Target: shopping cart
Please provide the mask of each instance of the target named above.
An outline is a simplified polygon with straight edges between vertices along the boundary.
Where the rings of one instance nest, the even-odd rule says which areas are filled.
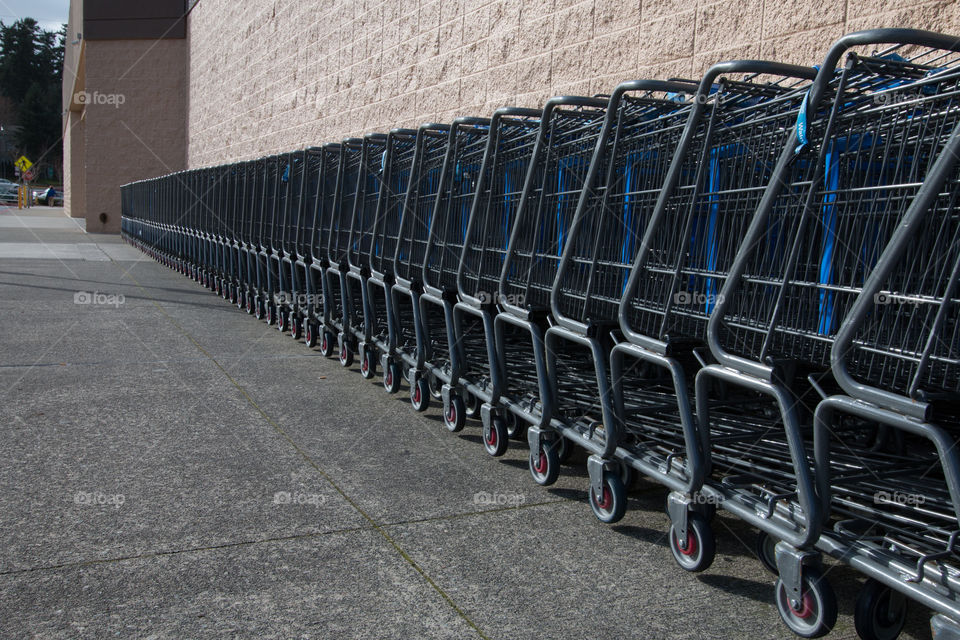
[[[312,214],[312,225],[309,233],[308,254],[305,260],[307,288],[310,292],[304,316],[304,337],[306,345],[311,348],[316,346],[322,333],[321,325],[327,304],[326,277],[329,264],[327,249],[338,198],[337,188],[340,169],[341,143],[331,143],[322,146],[316,196],[315,208]],[[329,339],[325,355],[330,355]]]
[[[354,312],[345,293],[345,273],[348,269],[347,257],[353,220],[355,202],[361,180],[360,174],[363,142],[363,138],[351,138],[341,142],[337,185],[327,242],[327,265],[324,282],[323,326],[320,338],[320,349],[324,356],[330,356],[337,352],[343,365],[348,367],[352,362],[352,354],[344,353],[348,346],[337,344],[344,329],[344,318]]]
[[[823,194],[824,222],[844,244],[851,225],[874,251],[869,257],[870,276],[854,280],[863,290],[852,300],[846,289],[850,279],[842,250],[823,263],[820,278],[830,284],[817,307],[824,332],[838,326],[830,357],[838,391],[821,402],[815,412],[814,444],[817,489],[827,521],[816,547],[868,576],[854,607],[856,629],[862,637],[895,638],[904,624],[908,598],[934,610],[933,637],[960,637],[960,554],[956,548],[960,495],[960,461],[956,449],[960,425],[960,353],[958,282],[960,258],[956,203],[960,146],[960,48],[955,37],[900,30],[882,30],[848,35],[833,47],[827,63],[836,63],[849,48],[901,42],[882,54],[848,56],[843,72],[848,78],[842,89],[826,86],[826,77],[811,93],[809,111],[836,91],[838,129],[828,129],[819,144],[828,147]],[[789,595],[777,593],[780,609],[790,607]]]
[[[200,247],[200,260],[203,277],[202,282],[204,286],[212,292],[216,292],[218,275],[218,235],[222,225],[221,210],[221,200],[218,192],[221,184],[218,167],[209,167],[198,172],[200,180],[198,198],[200,208],[198,213],[200,221],[199,232],[201,240]]]
[[[419,299],[421,326],[423,368],[428,380],[440,384],[445,427],[454,432],[463,428],[468,411],[459,383],[463,359],[461,345],[457,343],[454,330],[453,311],[457,300],[457,277],[467,226],[490,130],[490,119],[462,117],[452,123],[441,171],[425,254],[422,279],[423,289]],[[472,408],[471,414],[476,412],[476,403]]]
[[[311,237],[316,219],[323,172],[324,149],[320,147],[310,147],[303,152],[303,173],[300,179],[299,196],[294,234],[292,259],[289,265],[292,287],[293,303],[288,323],[291,336],[295,339],[301,339],[305,332],[305,321],[310,318],[315,296],[314,285],[310,276],[311,246]]]
[[[370,316],[365,310],[368,303],[366,282],[369,276],[369,256],[374,233],[383,172],[383,164],[387,141],[387,134],[369,134],[364,137],[360,163],[360,176],[355,201],[351,232],[347,250],[347,268],[345,272],[344,293],[348,301],[343,307],[352,311],[344,316],[343,331],[338,338],[341,365],[348,366],[352,363],[354,353],[359,354],[361,374],[368,379],[375,375],[377,355],[373,350],[365,349],[359,351],[359,344],[366,345],[371,335],[367,320]]]
[[[847,316],[897,226],[918,218],[907,216],[928,173],[960,121],[956,100],[956,39],[923,32],[884,30],[847,35],[832,47],[799,112],[797,121],[756,211],[751,218],[710,317],[706,336],[715,363],[701,369],[696,376],[697,413],[709,475],[701,491],[705,497],[761,530],[761,549],[779,573],[775,597],[782,619],[796,634],[814,638],[829,631],[837,616],[836,598],[822,571],[814,545],[820,542],[828,504],[818,494],[811,464],[813,414],[821,397],[841,391],[830,371],[831,348],[842,319]],[[903,331],[874,336],[881,343],[857,345],[857,365],[869,381],[883,385],[897,381],[909,359],[883,358],[887,344],[901,350],[923,332],[917,317],[889,328]],[[897,474],[896,486],[909,476],[909,462],[891,459],[881,447],[861,473],[882,477]],[[821,463],[834,466],[846,483],[851,481],[849,449],[829,459],[821,456]],[[929,275],[907,273],[899,281],[925,284],[909,293],[936,286]],[[869,543],[857,548],[863,555],[843,558],[855,566],[870,555]],[[881,43],[902,43],[884,53],[859,52]],[[717,406],[733,397],[745,398],[734,407]],[[870,505],[872,513],[896,512],[883,505]],[[857,48],[840,68],[837,63],[852,46]],[[914,516],[929,523],[925,514],[915,509]],[[938,535],[925,531],[930,545]]]
[[[634,127],[656,140],[669,134],[676,149],[667,165],[651,165],[644,157],[658,157],[642,145],[645,138],[624,137],[622,168],[612,168],[619,180],[594,196],[612,204],[612,212],[635,228],[647,224],[639,234],[627,233],[623,244],[609,249],[591,276],[596,295],[565,301],[571,310],[607,317],[609,307],[601,285],[620,302],[616,313],[624,340],[614,345],[610,357],[610,392],[615,415],[613,446],[605,424],[603,442],[615,458],[671,490],[667,505],[671,520],[670,547],[679,565],[690,571],[703,571],[713,562],[715,543],[708,522],[714,506],[701,500],[697,492],[707,471],[702,442],[693,417],[692,381],[705,359],[705,328],[718,285],[726,276],[741,228],[754,212],[816,70],[762,61],[737,61],[715,65],[706,73],[692,99],[689,114],[679,132],[668,112],[665,131],[650,130],[643,119]],[[594,498],[606,486],[595,483],[600,460],[593,461],[591,502],[599,517],[610,515]],[[638,169],[650,170],[658,166],[658,180],[646,184]],[[633,264],[628,274],[621,269],[623,259]]]
[[[267,318],[272,294],[270,290],[271,280],[269,276],[269,258],[268,249],[270,226],[272,222],[272,192],[276,172],[273,158],[265,157],[256,162],[252,176],[253,212],[249,256],[255,276],[253,292],[250,298],[253,315],[258,319]]]
[[[702,97],[694,84],[649,80],[638,80],[620,84],[611,95],[602,129],[581,189],[572,195],[578,200],[552,287],[551,308],[555,324],[545,332],[546,368],[555,410],[552,428],[569,441],[590,451],[587,463],[590,480],[589,501],[596,516],[604,522],[616,522],[625,514],[628,466],[617,463],[613,456],[620,439],[620,425],[615,418],[609,387],[608,354],[620,337],[616,333],[619,303],[635,252],[660,191],[665,176],[691,110],[689,96]],[[559,471],[546,454],[547,476]]]
[[[196,196],[200,186],[201,174],[199,170],[185,172],[184,179],[187,186],[186,192],[190,197],[182,197],[184,204],[183,209],[185,213],[184,235],[186,239],[186,260],[189,267],[189,275],[195,282],[200,283],[203,279],[202,256],[202,235],[203,231],[202,208]]]
[[[280,332],[289,332],[296,315],[297,294],[293,274],[293,265],[296,259],[296,236],[304,181],[305,165],[305,150],[285,154],[285,165],[281,175],[278,230],[279,242],[277,250],[277,261],[279,289],[276,302],[277,310],[277,327]]]
[[[424,358],[419,298],[423,288],[422,280],[432,215],[435,207],[442,168],[450,136],[450,125],[429,123],[421,125],[417,131],[411,168],[394,255],[394,283],[390,290],[393,311],[389,317],[392,323],[389,327],[391,350],[400,360],[410,387],[411,406],[418,411],[424,411],[429,405],[432,388],[423,368]]]
[[[367,281],[367,300],[364,308],[365,318],[364,322],[370,333],[370,338],[359,345],[362,357],[366,359],[368,350],[375,349],[380,355],[384,388],[391,393],[397,393],[403,377],[400,362],[391,343],[391,333],[393,306],[390,291],[395,281],[394,272],[394,262],[404,202],[408,186],[416,141],[416,130],[396,129],[388,133],[387,148],[384,155],[384,165],[373,235],[369,252],[370,275]]]
[[[208,260],[210,275],[207,287],[218,296],[222,296],[224,292],[225,256],[225,237],[227,233],[228,216],[227,209],[228,204],[226,189],[228,172],[226,166],[217,166],[211,168],[208,173],[207,193],[209,194],[209,211],[210,223],[207,238],[209,256]]]
[[[500,406],[528,425],[527,435],[530,446],[530,466],[533,477],[539,484],[550,484],[556,480],[559,463],[573,451],[550,425],[556,407],[547,375],[544,334],[549,324],[550,291],[589,162],[600,133],[608,100],[604,98],[556,97],[547,101],[542,114],[539,131],[514,219],[497,291],[501,312],[494,317],[494,346],[504,382],[499,399]]]
[[[225,229],[222,240],[223,262],[222,297],[236,304],[237,295],[238,273],[237,244],[242,225],[242,209],[243,205],[241,194],[238,189],[239,173],[239,163],[234,163],[225,167],[224,177],[225,181],[224,191],[226,200],[225,207],[226,216],[225,221]]]
[[[240,168],[239,185],[243,201],[241,217],[240,232],[238,240],[238,254],[239,290],[236,303],[240,309],[245,309],[249,315],[254,312],[254,303],[257,293],[257,281],[258,275],[256,266],[254,225],[257,215],[256,206],[256,179],[259,163],[256,159],[242,163]]]
[[[460,360],[458,385],[480,404],[479,411],[482,422],[484,448],[493,456],[503,455],[508,448],[508,438],[520,435],[517,418],[500,408],[499,399],[503,386],[503,374],[495,346],[494,318],[498,312],[494,293],[497,289],[511,229],[540,128],[541,110],[507,107],[496,111],[491,118],[490,129],[464,236],[460,262],[457,268],[457,290],[460,300],[453,307],[454,343]]]
[[[288,204],[290,198],[289,187],[292,172],[290,154],[284,153],[271,157],[270,171],[268,171],[269,223],[267,250],[267,269],[269,286],[267,316],[267,323],[272,326],[276,324],[281,331],[285,330],[285,324],[288,313],[287,302],[289,295],[283,262],[286,252],[286,236],[289,225],[287,220]]]

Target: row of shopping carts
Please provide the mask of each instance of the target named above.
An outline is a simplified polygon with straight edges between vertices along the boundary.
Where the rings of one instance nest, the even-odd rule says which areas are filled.
[[[126,185],[122,191],[124,237],[153,256],[348,366],[357,358],[367,379],[381,369],[384,388],[397,393],[405,379],[415,410],[440,399],[446,428],[459,432],[468,417],[479,417],[485,449],[502,456],[511,440],[528,442],[530,473],[539,484],[551,485],[574,448],[586,449],[590,506],[600,521],[615,522],[625,514],[629,478],[637,473],[666,487],[671,549],[681,568],[707,570],[716,554],[710,520],[720,507],[758,529],[757,556],[777,577],[774,600],[785,623],[801,637],[819,637],[833,628],[838,608],[821,556],[825,553],[867,577],[854,611],[862,638],[896,638],[904,623],[907,599],[933,609],[935,636],[960,638],[960,456],[960,188],[960,39],[927,32],[884,28],[841,37],[815,69],[753,60],[717,64],[701,80],[644,80],[621,83],[610,96],[552,98],[539,110],[503,107],[488,118],[460,118],[217,167],[191,170]]]

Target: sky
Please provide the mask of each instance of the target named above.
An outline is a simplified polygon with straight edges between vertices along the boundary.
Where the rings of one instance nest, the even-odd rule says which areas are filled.
[[[52,31],[59,30],[61,24],[67,22],[69,10],[69,0],[0,0],[0,20],[8,24],[20,18],[31,17],[37,20],[44,29]]]

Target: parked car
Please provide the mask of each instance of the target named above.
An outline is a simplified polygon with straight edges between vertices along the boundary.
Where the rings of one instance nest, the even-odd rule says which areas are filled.
[[[17,185],[13,183],[8,183],[5,181],[0,184],[0,204],[17,204],[18,200],[18,196]]]

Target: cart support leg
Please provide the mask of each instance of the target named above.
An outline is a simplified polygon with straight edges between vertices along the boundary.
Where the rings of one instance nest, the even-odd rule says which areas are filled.
[[[802,582],[803,566],[812,564],[819,560],[819,554],[813,551],[805,550],[799,550],[782,541],[776,544],[775,551],[777,567],[781,581],[791,602],[799,608],[802,597]]]
[[[587,458],[587,468],[590,480],[590,485],[594,492],[594,496],[603,496],[603,491],[604,471],[608,463],[602,458],[594,453]]]
[[[668,496],[667,503],[667,511],[674,529],[677,539],[681,548],[686,548],[687,544],[688,526],[688,517],[692,502],[691,498],[687,495],[672,490]]]

